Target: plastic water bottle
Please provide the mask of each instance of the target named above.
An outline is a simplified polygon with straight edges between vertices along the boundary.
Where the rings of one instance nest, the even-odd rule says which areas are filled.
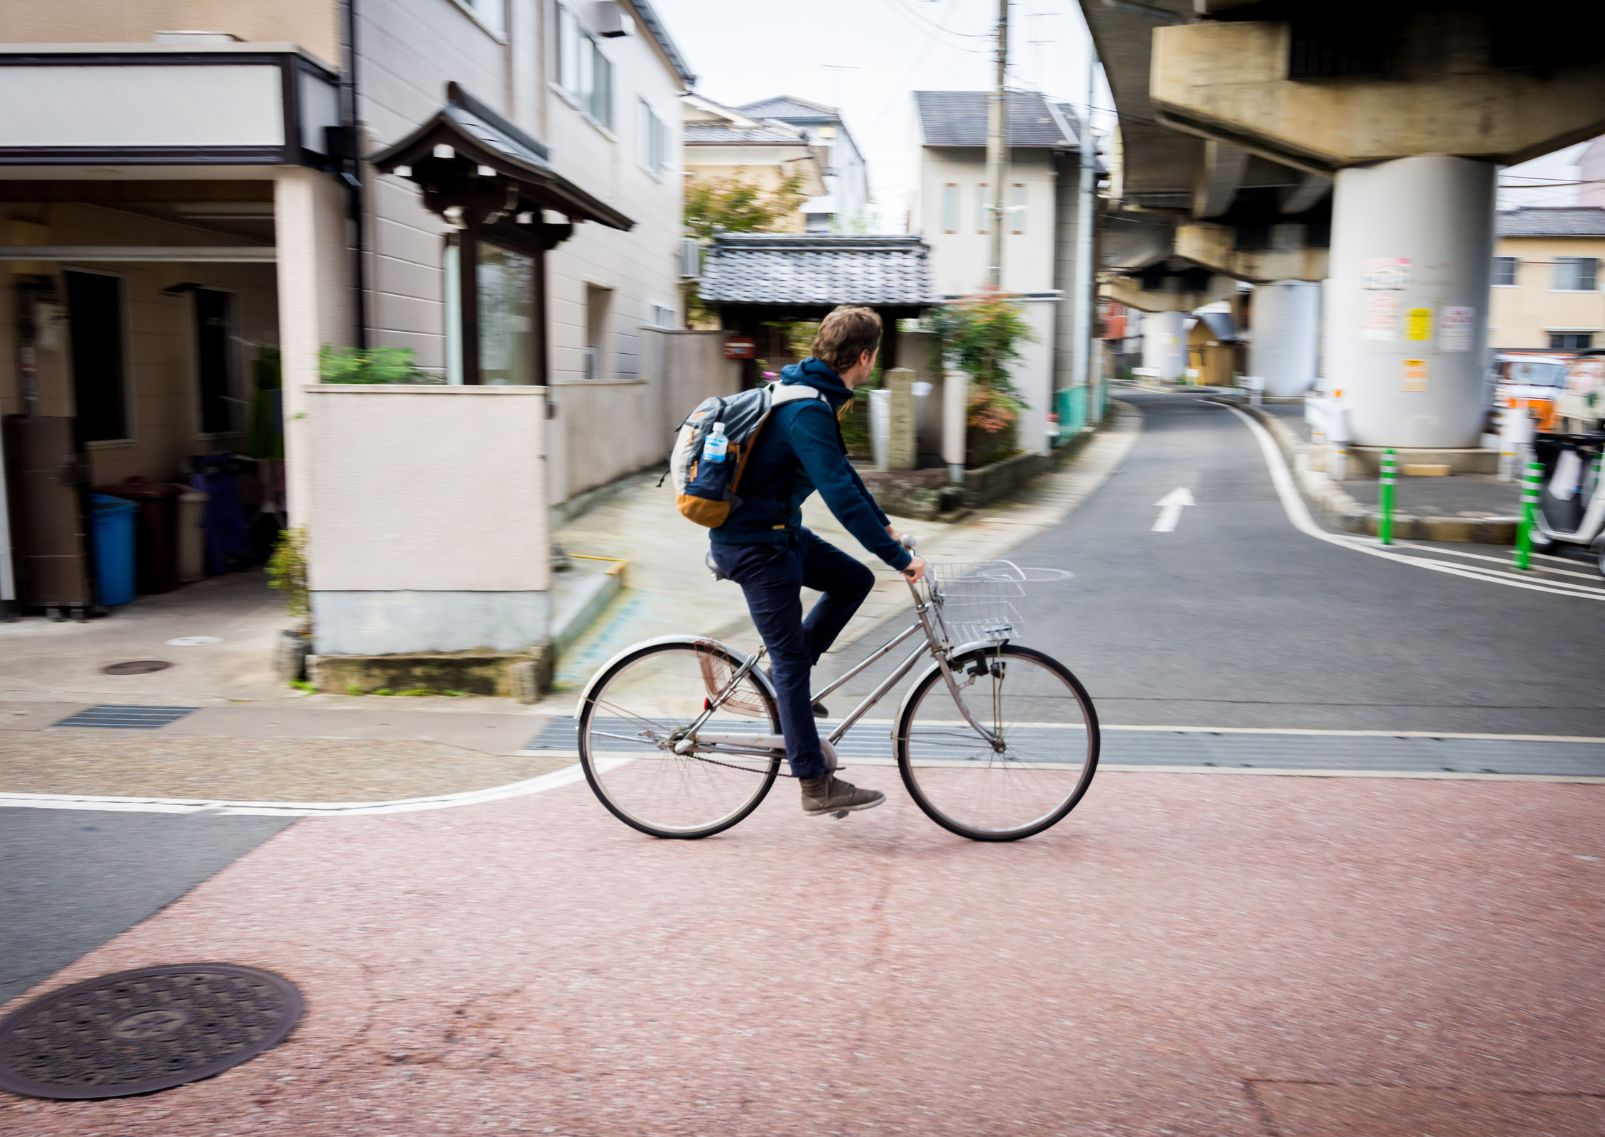
[[[702,456],[703,461],[712,463],[725,461],[728,451],[728,440],[725,433],[725,424],[717,421],[705,441]]]

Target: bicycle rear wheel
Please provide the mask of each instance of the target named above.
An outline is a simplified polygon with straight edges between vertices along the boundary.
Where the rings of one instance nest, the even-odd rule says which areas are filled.
[[[933,669],[918,682],[897,725],[897,760],[903,781],[915,803],[938,824],[969,839],[989,841],[1015,840],[1041,832],[1065,817],[1086,792],[1096,768],[1100,742],[1098,723],[1090,697],[1069,670],[1046,654],[1010,643],[964,651],[948,662],[968,714],[1000,739],[995,745],[980,734],[962,716],[939,669]]]
[[[713,640],[688,640],[644,645],[615,662],[594,684],[578,719],[579,757],[588,782],[599,799],[616,817],[638,830],[660,838],[702,838],[732,827],[756,808],[775,781],[782,755],[778,752],[761,755],[716,754],[692,744],[686,753],[677,752],[678,735],[697,719],[709,701],[725,693],[742,660]],[[780,734],[778,710],[770,693],[748,675],[728,696],[698,733],[768,736]]]

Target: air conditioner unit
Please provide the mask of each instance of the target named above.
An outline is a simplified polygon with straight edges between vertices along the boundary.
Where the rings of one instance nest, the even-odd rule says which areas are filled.
[[[698,240],[694,238],[682,238],[679,247],[679,277],[684,280],[692,280],[699,279],[702,254],[701,246]]]
[[[599,0],[591,5],[591,27],[597,35],[604,38],[618,38],[633,35],[634,21],[625,9],[625,5],[617,0]]]

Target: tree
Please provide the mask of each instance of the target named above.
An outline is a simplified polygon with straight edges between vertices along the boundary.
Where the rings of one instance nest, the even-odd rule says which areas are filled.
[[[791,175],[770,191],[736,176],[709,182],[693,182],[686,187],[684,206],[684,234],[702,240],[710,240],[718,231],[739,232],[760,232],[772,230],[780,219],[796,212],[807,197],[801,190],[801,175]]]

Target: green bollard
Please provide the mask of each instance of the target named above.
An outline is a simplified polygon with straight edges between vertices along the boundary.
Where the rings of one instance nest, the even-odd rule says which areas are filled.
[[[1391,448],[1384,452],[1381,462],[1380,477],[1380,516],[1378,533],[1381,544],[1392,545],[1396,471],[1396,452]]]
[[[1535,461],[1528,464],[1523,487],[1522,508],[1516,538],[1514,557],[1514,568],[1527,572],[1530,568],[1532,541],[1531,533],[1536,521],[1543,477],[1543,468],[1540,462]]]

